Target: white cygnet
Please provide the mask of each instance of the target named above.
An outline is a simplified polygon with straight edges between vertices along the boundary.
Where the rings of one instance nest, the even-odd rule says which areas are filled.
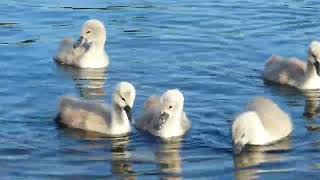
[[[146,101],[144,105],[143,114],[139,119],[136,125],[139,129],[146,131],[152,134],[152,135],[160,137],[164,139],[172,138],[181,136],[185,134],[190,128],[191,124],[187,117],[185,112],[183,110],[184,102],[184,98],[182,93],[177,89],[172,89],[174,90],[169,90],[164,93],[161,97],[156,96],[152,96]]]
[[[287,59],[276,55],[272,55],[267,62],[263,74],[263,78],[268,81],[274,82],[279,84],[292,86],[301,89],[305,90],[310,89],[320,89],[320,44],[318,41],[314,41],[309,45],[308,55],[308,59],[307,64],[300,60],[296,58],[291,58]]]
[[[132,123],[132,108],[134,103],[135,95],[135,89],[133,85],[127,82],[121,82],[117,85],[113,95],[113,103],[111,107],[109,107],[101,103],[81,100],[77,98],[67,96],[63,97],[59,105],[59,112],[57,120],[59,124],[60,123],[68,127],[73,128],[102,133],[109,136],[119,136],[126,135],[131,132],[130,120]]]
[[[272,101],[266,98],[262,97],[257,97],[252,101],[248,104],[247,111],[242,113],[235,118],[232,125],[232,136],[234,147],[235,153],[240,153],[242,149],[246,144],[257,145],[267,145],[275,142],[288,136],[292,132],[293,126],[290,119],[289,115],[283,111]]]
[[[106,32],[104,25],[100,20],[92,19],[85,22],[82,28],[79,39],[75,42],[70,38],[65,38],[62,42],[58,51],[58,52],[54,58],[57,62],[62,64],[69,65],[81,68],[103,68],[107,67],[109,63],[109,59],[107,53],[105,52]]]

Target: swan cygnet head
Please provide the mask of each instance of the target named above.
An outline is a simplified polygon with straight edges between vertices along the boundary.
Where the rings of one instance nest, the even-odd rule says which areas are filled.
[[[173,89],[165,92],[161,97],[161,110],[159,119],[158,123],[159,122],[156,126],[155,129],[160,130],[164,125],[167,121],[169,119],[176,119],[174,118],[178,115],[181,115],[182,111],[183,111],[184,99],[182,92],[177,89]]]
[[[125,111],[130,122],[131,121],[132,123],[132,110],[136,94],[134,86],[128,82],[120,82],[116,87],[116,88],[113,95],[113,104],[117,106]]]
[[[248,111],[248,112],[241,113],[241,114],[237,116],[232,125],[232,137],[234,149],[235,154],[239,154],[242,150],[246,144],[250,144],[256,142],[259,138],[260,134],[265,132],[265,130],[261,122],[259,117],[256,113],[252,111]]]
[[[81,30],[80,37],[74,45],[74,49],[82,45],[84,45],[87,47],[95,46],[99,47],[104,48],[104,47],[106,40],[106,30],[104,24],[100,21],[95,19],[91,19],[91,20],[86,21],[83,25]]]
[[[316,41],[312,41],[310,45],[308,54],[309,58],[308,56],[309,61],[313,64],[316,70],[317,75],[320,76],[320,42]]]

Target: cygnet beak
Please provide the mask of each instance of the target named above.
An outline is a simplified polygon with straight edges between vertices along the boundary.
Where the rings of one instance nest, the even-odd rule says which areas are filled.
[[[73,46],[74,50],[75,49],[84,44],[87,43],[87,39],[85,37],[81,36],[80,37]]]
[[[165,123],[169,118],[169,114],[164,112],[160,114],[159,120],[157,124],[156,124],[154,128],[159,131],[163,126]]]
[[[242,142],[238,142],[235,144],[234,145],[233,149],[235,154],[240,154],[245,145],[245,144],[240,143]]]
[[[126,113],[128,118],[131,123],[133,123],[132,116],[132,108],[128,105],[123,108]]]
[[[315,60],[314,64],[316,71],[317,75],[320,76],[320,63],[316,60]]]

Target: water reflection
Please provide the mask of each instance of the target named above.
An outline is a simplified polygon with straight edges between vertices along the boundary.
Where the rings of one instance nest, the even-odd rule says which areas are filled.
[[[156,160],[158,161],[159,165],[159,171],[161,179],[170,180],[175,180],[182,179],[181,174],[182,172],[180,151],[181,145],[180,141],[173,141],[175,142],[160,143],[158,147],[158,149],[155,155],[156,155]]]
[[[307,90],[301,91],[295,88],[287,86],[281,86],[266,82],[265,82],[271,89],[272,92],[273,90],[275,94],[279,94],[283,96],[294,97],[302,97],[305,99],[305,104],[304,111],[303,115],[307,118],[312,119],[314,119],[319,116],[320,108],[319,110],[320,90]],[[295,101],[297,99],[296,98],[293,100]]]
[[[120,179],[127,179],[131,180],[136,179],[136,176],[133,170],[131,161],[130,160],[131,157],[129,151],[128,152],[129,137],[122,137],[120,138],[112,138],[112,143],[111,152],[112,156],[111,163],[111,171],[113,175],[118,177]]]
[[[289,138],[286,138],[280,142],[272,145],[266,146],[253,146],[247,147],[247,150],[238,155],[234,155],[234,159],[235,175],[236,179],[243,180],[252,179],[256,179],[258,175],[258,173],[272,171],[272,169],[264,169],[263,170],[261,166],[258,165],[265,163],[272,162],[283,161],[287,159],[287,157],[286,157],[279,152],[288,151],[291,147],[291,146]],[[281,169],[278,170],[281,171]]]
[[[305,97],[305,103],[304,116],[310,119],[314,119],[318,116],[319,116],[320,109],[319,111],[319,105],[320,91],[307,91],[303,92],[303,94]]]
[[[84,69],[76,68],[69,66],[61,65],[57,64],[57,67],[73,79],[75,83],[76,88],[80,90],[79,91],[80,96],[86,99],[94,99],[100,96],[104,96],[105,94],[104,89],[104,85],[106,78],[106,70],[105,68],[97,69]]]
[[[268,86],[272,93],[272,94],[288,97],[302,96],[301,95],[301,91],[300,91],[296,88],[289,86],[276,84],[276,83],[264,81],[264,84]]]
[[[119,137],[115,137],[111,138],[99,133],[79,130],[75,129],[65,128],[63,130],[65,135],[77,139],[81,139],[90,140],[90,143],[84,145],[78,146],[73,146],[72,149],[79,152],[90,152],[91,155],[87,156],[86,161],[90,160],[97,161],[103,161],[110,162],[111,171],[112,177],[117,177],[117,179],[126,179],[132,180],[136,179],[136,174],[133,170],[131,158],[131,154],[128,150],[129,140],[129,136]],[[110,150],[110,154],[108,153]]]

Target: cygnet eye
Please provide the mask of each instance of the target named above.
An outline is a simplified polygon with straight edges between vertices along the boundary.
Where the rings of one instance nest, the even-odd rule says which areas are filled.
[[[245,134],[243,134],[242,133],[241,138],[244,138],[245,136]]]
[[[170,109],[174,106],[170,105],[169,108]]]
[[[92,32],[90,31],[89,29],[86,33],[88,34]]]
[[[121,99],[125,102],[126,102],[125,98],[121,97]]]

